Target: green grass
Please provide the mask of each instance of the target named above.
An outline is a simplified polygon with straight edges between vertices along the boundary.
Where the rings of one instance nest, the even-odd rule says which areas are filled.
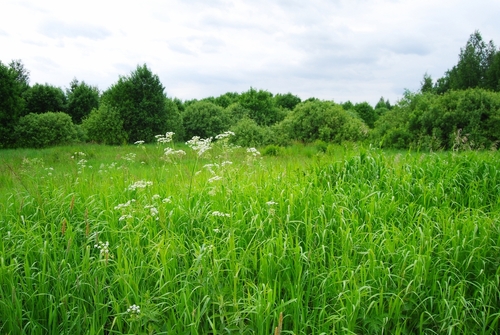
[[[320,153],[314,146],[285,148],[276,156],[255,157],[242,148],[230,150],[219,142],[200,157],[185,145],[180,146],[188,155],[168,161],[161,160],[163,149],[155,146],[106,147],[91,145],[34,150],[9,150],[0,152],[0,334],[273,334],[283,312],[282,334],[496,334],[500,324],[500,159],[497,152],[475,152],[430,154],[386,152],[354,146],[328,146],[327,153]],[[128,310],[133,304],[141,306],[138,315]]]

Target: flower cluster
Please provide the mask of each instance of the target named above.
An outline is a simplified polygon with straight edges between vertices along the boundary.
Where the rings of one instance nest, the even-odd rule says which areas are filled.
[[[98,244],[95,244],[94,247],[100,250],[100,254],[103,255],[108,256],[109,254],[109,242],[107,241],[105,242],[99,241]]]
[[[230,217],[230,214],[229,213],[225,213],[218,211],[213,211],[212,214],[212,216],[221,217]]]
[[[180,157],[186,155],[186,152],[182,150],[175,150],[169,147],[164,149],[164,156],[168,157],[171,156],[175,156]]]
[[[157,217],[159,213],[158,209],[155,206],[151,205],[147,205],[143,208],[151,210],[150,211],[150,213],[152,217],[156,217],[156,220],[158,220],[158,217]]]
[[[132,316],[138,316],[140,314],[141,310],[140,311],[140,306],[133,304],[127,309],[127,313],[128,313]]]
[[[134,153],[129,153],[122,158],[127,161],[132,162],[135,160],[136,156],[136,154]]]
[[[141,140],[134,142],[134,144],[139,145],[139,146],[145,143],[145,141]]]
[[[235,133],[231,131],[227,131],[223,133],[215,136],[215,139],[222,139],[226,138],[230,136],[234,136],[235,134]]]
[[[164,144],[172,142],[173,135],[176,133],[172,132],[168,132],[164,135],[156,135],[155,138],[157,139],[157,143],[160,144]]]
[[[186,143],[189,147],[197,152],[199,157],[200,156],[204,154],[203,153],[211,149],[212,137],[206,138],[208,139],[203,139],[198,136],[194,136],[191,140],[187,141]]]
[[[116,210],[119,210],[123,208],[129,207],[132,203],[136,201],[135,199],[132,199],[123,204],[119,204],[113,208]]]
[[[134,191],[139,188],[145,188],[148,186],[152,186],[153,184],[153,182],[149,181],[140,180],[136,182],[135,183],[130,185],[127,189],[127,190]]]
[[[253,148],[247,148],[246,152],[254,156],[255,157],[260,156],[261,154],[256,148],[252,147]]]

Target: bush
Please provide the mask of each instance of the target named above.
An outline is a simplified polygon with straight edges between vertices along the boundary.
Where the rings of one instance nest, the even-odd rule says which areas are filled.
[[[122,144],[127,142],[127,134],[123,128],[123,120],[121,119],[119,111],[115,108],[110,107],[103,103],[99,108],[91,111],[90,115],[83,120],[82,125],[83,130],[84,130],[89,141],[105,144]]]
[[[366,137],[368,130],[366,126],[361,119],[349,115],[340,105],[327,101],[312,100],[299,104],[287,117],[283,122],[283,130],[287,132],[290,138],[309,143],[319,139],[325,142],[341,142],[345,140],[354,141],[362,139]]]
[[[268,142],[269,134],[269,129],[266,127],[262,127],[258,125],[255,121],[247,117],[245,117],[238,122],[235,126],[230,129],[236,134],[232,139],[232,142],[237,145],[245,147],[256,147],[261,146]]]
[[[48,113],[37,114],[31,113],[21,118],[16,128],[16,133],[18,137],[18,146],[23,147],[36,148],[40,148],[76,142],[78,139],[77,129],[73,123],[71,118],[68,114],[61,112],[46,112]]]
[[[268,145],[262,150],[262,154],[265,156],[277,156],[281,154],[282,150],[282,148],[278,146],[274,145]]]
[[[229,120],[223,108],[207,101],[198,101],[187,106],[182,118],[185,131],[187,138],[191,138],[194,136],[199,136],[203,138],[213,137],[228,130],[229,126]]]

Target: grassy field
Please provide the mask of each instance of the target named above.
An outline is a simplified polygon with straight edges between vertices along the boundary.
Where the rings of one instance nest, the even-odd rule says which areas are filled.
[[[275,158],[242,148],[231,149],[224,138],[210,143],[200,141],[175,148],[166,140],[158,145],[113,147],[87,145],[39,150],[8,150],[0,152],[0,334],[420,334],[497,334],[500,327],[500,155],[496,152],[430,153],[398,153],[358,147],[329,146],[326,154],[302,145],[285,149]]]

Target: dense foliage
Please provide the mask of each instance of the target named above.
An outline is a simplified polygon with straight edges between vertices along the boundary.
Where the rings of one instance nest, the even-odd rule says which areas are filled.
[[[168,132],[167,125],[168,112],[166,106],[164,88],[157,75],[153,74],[147,65],[138,66],[129,76],[121,77],[116,84],[113,85],[103,93],[102,102],[117,110],[123,123],[123,130],[127,133],[128,141],[132,143],[141,140],[152,143],[156,135]]]
[[[61,112],[48,112],[40,114],[31,113],[25,116],[21,117],[15,128],[16,135],[19,137],[18,144],[23,147],[34,148],[40,148],[59,145],[66,144],[78,141],[78,133],[77,129],[72,122],[71,118],[68,114]]]
[[[0,63],[0,148],[25,146],[27,142],[14,131],[22,116],[31,113],[64,112],[71,116],[73,124],[82,125],[78,138],[98,143],[115,144],[134,143],[138,141],[153,142],[158,135],[174,132],[176,141],[187,141],[194,136],[211,137],[228,130],[236,133],[231,142],[244,146],[289,145],[295,142],[309,143],[319,141],[326,143],[351,141],[368,142],[376,146],[404,149],[411,148],[422,150],[464,150],[497,148],[499,128],[500,52],[492,41],[487,44],[476,30],[459,52],[458,63],[435,82],[429,74],[424,74],[419,92],[407,92],[393,106],[383,97],[373,106],[366,102],[353,103],[349,101],[339,104],[332,101],[322,101],[313,97],[304,100],[290,93],[273,93],[252,87],[243,93],[228,92],[219,96],[184,101],[167,97],[160,79],[145,65],[139,66],[127,76],[122,76],[100,96],[99,88],[74,79],[66,90],[47,84],[29,84],[29,73],[20,60],[14,60],[7,66]],[[43,141],[36,146],[42,147],[52,142]]]

